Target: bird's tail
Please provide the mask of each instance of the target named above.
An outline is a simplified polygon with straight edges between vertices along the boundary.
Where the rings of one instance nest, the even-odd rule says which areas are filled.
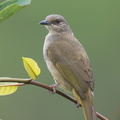
[[[82,99],[77,93],[74,88],[73,90],[73,94],[78,102],[82,105],[83,112],[84,114],[85,120],[97,120],[96,112],[94,106],[93,105],[92,96],[90,92],[92,91],[88,90],[88,92],[86,96],[86,99]]]

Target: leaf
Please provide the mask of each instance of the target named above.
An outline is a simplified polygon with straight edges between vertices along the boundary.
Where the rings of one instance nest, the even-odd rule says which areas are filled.
[[[1,82],[0,85],[0,96],[12,94],[13,93],[17,90],[18,86],[23,85],[23,83],[11,82]]]
[[[40,69],[38,65],[37,64],[33,59],[29,58],[22,57],[24,66],[28,74],[32,79],[36,79],[36,78],[40,73]]]
[[[31,0],[6,0],[6,1],[1,3],[0,6],[0,24],[2,22],[17,12],[23,8],[30,4]]]

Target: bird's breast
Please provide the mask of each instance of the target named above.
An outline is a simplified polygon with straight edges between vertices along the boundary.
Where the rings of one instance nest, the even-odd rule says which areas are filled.
[[[47,36],[44,43],[43,52],[44,58],[47,66],[55,81],[55,83],[59,83],[61,88],[65,89],[67,91],[71,92],[72,88],[72,87],[65,79],[58,70],[55,65],[51,59],[52,58],[48,55],[49,51],[49,48],[53,42],[52,40],[50,41],[48,37],[49,36]]]

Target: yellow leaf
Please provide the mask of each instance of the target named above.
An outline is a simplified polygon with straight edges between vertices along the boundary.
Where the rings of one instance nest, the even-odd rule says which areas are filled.
[[[29,58],[22,57],[24,66],[28,74],[32,79],[36,79],[36,78],[40,73],[40,69],[37,64],[33,59]]]
[[[4,95],[8,95],[13,93],[17,90],[18,86],[18,83],[6,82],[1,82],[0,85],[0,96]]]

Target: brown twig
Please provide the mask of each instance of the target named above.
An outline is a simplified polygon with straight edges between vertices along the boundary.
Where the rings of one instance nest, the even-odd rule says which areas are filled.
[[[28,79],[14,78],[5,77],[1,77],[0,80],[0,82],[13,82],[24,83],[19,85],[29,84],[38,86],[43,88],[48,89],[48,90],[53,92],[54,90],[53,87],[49,86],[39,82],[35,81],[30,78]],[[78,104],[76,100],[72,97],[58,90],[55,91],[55,92],[61,96],[69,100],[74,103],[78,106]],[[100,114],[101,113],[96,112],[98,118],[100,118],[102,120],[109,120],[107,118]],[[79,105],[79,106],[83,107],[80,105]]]
[[[27,84],[30,84],[38,86],[49,90],[53,92],[53,88],[52,87],[36,81],[31,80],[33,81],[31,81]],[[56,93],[59,94],[59,95],[64,97],[77,105],[78,105],[77,101],[72,97],[58,90],[56,90]],[[96,112],[98,118],[100,118],[102,120],[109,120],[107,118],[100,114],[101,113]],[[82,107],[81,104],[80,106]]]
[[[49,86],[45,84],[35,81],[30,78],[26,79],[18,78],[14,78],[4,77],[0,77],[0,82],[16,82],[21,83],[16,85],[21,85],[28,84],[35,85],[46,89],[53,92],[54,90],[52,86]],[[76,104],[78,107],[78,104],[76,100],[72,97],[58,90],[55,90],[56,93],[65,98]],[[102,120],[109,120],[107,118],[100,114],[101,113],[96,112],[98,118],[100,118]],[[83,107],[80,105],[79,105],[79,106]],[[24,84],[21,84],[22,83]]]

